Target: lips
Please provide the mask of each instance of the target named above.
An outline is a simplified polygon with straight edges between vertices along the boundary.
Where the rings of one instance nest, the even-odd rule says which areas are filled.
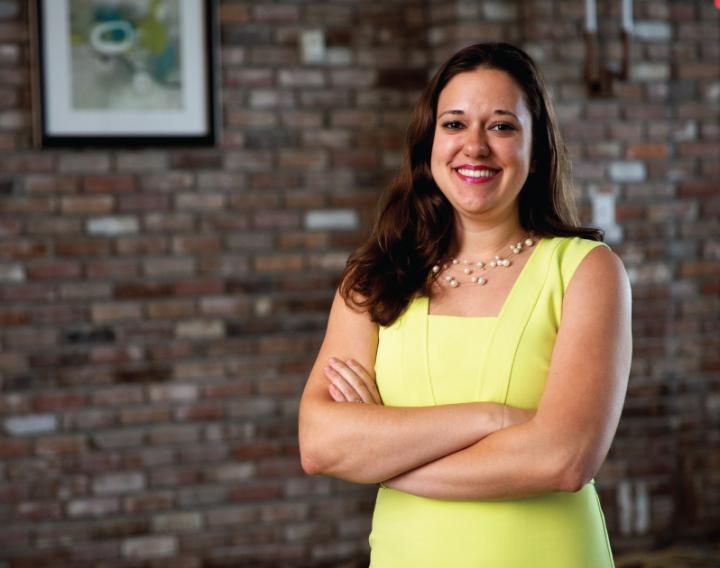
[[[482,165],[474,165],[464,164],[453,169],[454,172],[463,182],[473,184],[480,184],[489,182],[497,176],[501,171],[501,170]]]

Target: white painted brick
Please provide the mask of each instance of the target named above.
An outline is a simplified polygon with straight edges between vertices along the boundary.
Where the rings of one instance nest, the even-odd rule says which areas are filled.
[[[480,3],[476,1],[470,0],[460,0],[457,4],[457,15],[461,18],[475,18],[479,16],[480,7]]]
[[[705,405],[707,410],[710,414],[708,415],[716,415],[720,414],[720,393],[709,394],[705,399]]]
[[[346,209],[339,209],[335,210],[314,210],[308,211],[305,217],[305,225],[307,229],[314,230],[349,230],[356,229],[358,225],[358,219],[357,214],[354,210]]]
[[[647,174],[645,164],[640,161],[615,161],[610,164],[610,176],[613,181],[620,182],[632,182],[645,181]]]
[[[631,284],[658,284],[667,283],[672,280],[672,273],[670,269],[667,265],[654,263],[656,264],[648,264],[637,267],[627,267],[628,278]]]
[[[331,270],[341,270],[345,265],[348,257],[348,253],[336,252],[338,253],[329,253],[321,255],[312,255],[308,258],[310,267]]]
[[[635,529],[635,533],[641,535],[647,533],[650,525],[650,500],[646,482],[641,481],[637,481],[635,487],[636,502]]]
[[[600,192],[591,189],[590,194],[592,205],[592,212],[593,216],[592,220],[593,226],[599,227],[604,231],[607,242],[612,243],[621,242],[623,234],[622,229],[616,222],[616,196],[614,192]]]
[[[183,532],[196,530],[202,527],[202,518],[199,512],[175,512],[173,513],[163,514],[155,516],[152,520],[152,528],[154,532],[162,533],[173,532]]]
[[[39,414],[37,415],[32,415],[11,417],[5,420],[5,428],[8,433],[17,436],[38,434],[42,433],[53,432],[57,430],[58,422],[56,416],[50,415]]]
[[[254,309],[255,315],[262,317],[269,315],[272,311],[273,303],[271,298],[267,296],[260,296],[255,299],[254,305]]]
[[[176,328],[176,333],[177,337],[207,339],[224,337],[225,333],[225,329],[224,322],[219,320],[192,320],[179,323]]]
[[[168,536],[140,536],[126,539],[122,544],[122,555],[127,558],[138,559],[164,558],[173,556],[177,553],[178,547],[177,537]]]
[[[145,477],[143,473],[139,472],[114,472],[97,476],[93,481],[93,490],[95,494],[102,495],[107,495],[138,491],[145,487]]]
[[[715,103],[720,102],[720,82],[716,82],[707,86],[704,97],[708,102]]]
[[[627,535],[631,534],[632,528],[632,517],[631,482],[627,480],[623,480],[618,484],[617,491],[617,505],[619,513],[618,514],[620,521],[620,531],[622,535]]]
[[[658,21],[640,21],[635,23],[633,31],[633,36],[639,40],[660,41],[669,41],[672,37],[672,28],[670,23]]]
[[[87,231],[91,234],[105,235],[110,236],[132,233],[137,233],[139,229],[138,218],[131,216],[107,216],[88,219],[87,224]]]
[[[255,465],[252,463],[245,462],[247,463],[236,463],[219,465],[213,468],[208,474],[209,478],[216,481],[229,481],[246,480],[252,478],[255,473]]]
[[[150,387],[149,394],[150,400],[155,401],[193,401],[197,399],[198,395],[198,389],[197,385],[181,384],[175,384],[171,385],[155,385]]]
[[[19,264],[0,264],[0,282],[23,282],[26,278],[23,266]]]
[[[115,498],[90,498],[86,499],[80,499],[69,501],[67,512],[69,517],[73,518],[82,517],[101,517],[116,514],[119,510],[119,501]]]
[[[673,132],[672,136],[674,140],[679,142],[696,140],[698,137],[698,130],[697,123],[689,119],[684,125]]]
[[[632,79],[639,81],[662,81],[669,80],[671,72],[669,63],[641,63],[641,64],[632,65],[631,72]]]
[[[515,3],[504,1],[487,1],[482,3],[485,17],[490,21],[504,22],[516,20],[518,14],[517,7]]]
[[[328,65],[335,66],[349,66],[352,62],[352,51],[343,47],[331,47],[326,50],[326,57]]]

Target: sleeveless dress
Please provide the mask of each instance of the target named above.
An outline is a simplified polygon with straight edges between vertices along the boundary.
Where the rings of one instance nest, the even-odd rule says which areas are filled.
[[[477,401],[491,401],[524,408],[537,408],[542,395],[561,316],[563,295],[572,276],[586,254],[603,243],[576,238],[541,239],[532,251],[497,317],[472,317],[428,315],[429,298],[415,297],[401,317],[389,326],[380,328],[375,368],[377,384],[386,406],[421,406]],[[455,501],[423,498],[381,486],[378,492],[370,537],[371,568],[608,568],[614,566],[604,518],[593,480],[577,492],[552,492],[529,498],[487,501]]]

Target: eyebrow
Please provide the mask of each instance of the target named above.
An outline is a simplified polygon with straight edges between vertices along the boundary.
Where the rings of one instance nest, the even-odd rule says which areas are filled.
[[[509,115],[515,118],[519,123],[521,119],[514,113],[508,110],[502,109],[494,109],[493,114],[505,115]],[[466,113],[462,110],[454,109],[452,110],[448,110],[443,112],[437,117],[438,119],[446,114],[458,115],[462,115]]]

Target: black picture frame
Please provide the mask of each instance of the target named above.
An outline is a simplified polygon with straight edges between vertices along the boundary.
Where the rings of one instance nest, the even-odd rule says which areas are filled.
[[[169,0],[178,12],[172,31],[179,38],[161,56],[175,48],[175,72],[180,77],[169,88],[161,84],[147,69],[153,69],[148,53],[155,54],[138,37],[154,37],[146,32],[133,30],[134,22],[110,18],[94,25],[92,34],[71,33],[70,12],[91,1],[87,0],[30,0],[30,9],[33,70],[34,141],[37,147],[87,147],[214,146],[219,135],[217,72],[217,29],[214,0]],[[96,85],[103,101],[99,104],[94,100],[77,102]],[[144,93],[133,98],[138,84],[156,96],[153,100]],[[124,43],[111,41],[124,34]],[[97,75],[82,71],[98,68]],[[133,103],[148,108],[132,108]],[[116,97],[116,92],[121,93],[125,98]],[[83,89],[73,82],[82,82]],[[117,27],[109,30],[108,23]],[[190,80],[201,76],[199,81]]]

